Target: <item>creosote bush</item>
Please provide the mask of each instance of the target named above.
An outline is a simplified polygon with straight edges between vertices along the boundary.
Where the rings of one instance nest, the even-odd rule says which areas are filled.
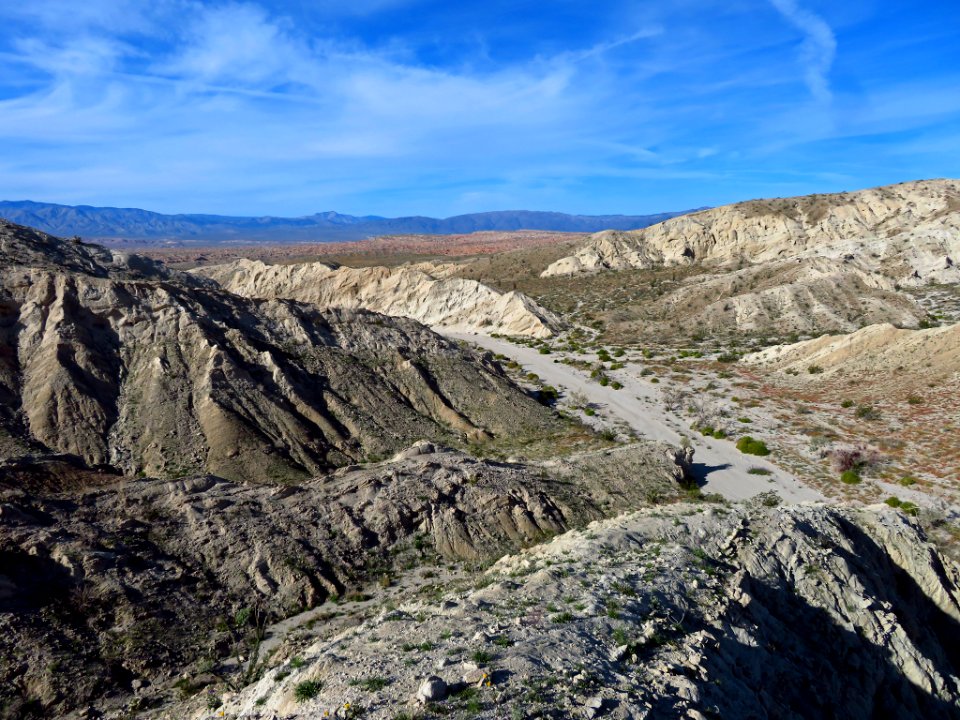
[[[850,485],[855,485],[861,483],[861,476],[856,470],[850,469],[841,473],[840,480],[844,483]]]
[[[888,506],[899,509],[909,515],[914,516],[918,515],[919,511],[919,507],[914,503],[907,501],[902,501],[895,496],[893,496],[886,499],[885,502]]]
[[[737,441],[736,446],[738,450],[745,454],[760,456],[766,456],[771,453],[764,442],[753,438],[750,436],[744,436]]]

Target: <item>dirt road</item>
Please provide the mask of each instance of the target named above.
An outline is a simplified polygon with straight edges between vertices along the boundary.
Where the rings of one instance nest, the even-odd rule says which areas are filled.
[[[455,332],[434,328],[449,337],[469,342],[496,353],[504,355],[521,364],[526,371],[535,373],[546,383],[566,392],[580,392],[603,414],[626,423],[642,436],[675,444],[680,443],[681,433],[690,434],[683,419],[675,416],[664,408],[659,398],[659,387],[640,377],[636,367],[628,364],[626,368],[607,374],[624,385],[618,390],[591,380],[586,373],[568,365],[556,362],[557,354],[542,355],[537,350],[480,334]],[[694,469],[704,492],[715,492],[731,500],[742,500],[773,489],[786,501],[795,502],[826,500],[819,492],[802,484],[797,478],[765,459],[739,453],[732,441],[699,437],[690,438],[696,450]],[[770,470],[773,474],[767,476],[747,473],[752,466]]]

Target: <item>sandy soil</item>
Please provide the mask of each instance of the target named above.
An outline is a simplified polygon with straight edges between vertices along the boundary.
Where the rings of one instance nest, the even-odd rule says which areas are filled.
[[[600,385],[581,370],[555,361],[557,354],[542,355],[537,350],[485,335],[446,332],[449,337],[473,343],[493,352],[502,354],[520,363],[525,370],[536,373],[546,382],[564,391],[583,393],[604,415],[623,421],[641,436],[678,445],[683,435],[689,435],[684,419],[666,411],[659,400],[660,388],[639,376],[639,368],[629,362],[624,369],[610,372],[609,376],[624,384],[620,390]],[[718,493],[732,500],[745,499],[774,489],[784,500],[792,502],[823,500],[823,494],[803,484],[793,475],[765,459],[744,455],[736,449],[732,440],[692,438],[696,451],[694,468],[700,473],[703,491]],[[767,476],[749,474],[748,469],[759,466],[773,472]]]

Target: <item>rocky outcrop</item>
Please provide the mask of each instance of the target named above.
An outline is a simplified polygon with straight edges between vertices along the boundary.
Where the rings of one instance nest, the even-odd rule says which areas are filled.
[[[894,281],[882,274],[865,268],[855,261],[836,261],[824,258],[804,258],[763,263],[695,277],[658,300],[655,307],[669,317],[681,319],[686,326],[715,331],[759,332],[780,335],[791,333],[850,332],[866,324],[886,322],[913,327],[928,314],[912,297],[898,290]]]
[[[857,258],[870,270],[880,271],[903,284],[960,282],[960,180],[933,180],[900,184],[857,192],[744,202],[679,217],[639,231],[598,233],[576,254],[553,263],[543,272],[544,277],[590,272],[705,262],[721,264],[743,262],[759,263],[798,257]]]
[[[449,277],[438,278],[419,269],[405,267],[391,268],[381,267],[351,268],[316,262],[294,264],[268,265],[259,261],[240,260],[230,264],[198,268],[194,273],[213,279],[230,292],[253,298],[285,298],[313,304],[323,308],[361,308],[395,316],[411,318],[427,325],[452,329],[535,337],[549,337],[560,328],[560,319],[518,291],[502,293],[476,281]]]
[[[224,714],[238,718],[345,716],[343,708],[363,706],[363,716],[375,720],[416,713],[418,688],[432,675],[452,690],[436,707],[450,717],[499,718],[505,706],[520,717],[700,718],[955,717],[960,713],[960,659],[953,641],[960,629],[960,568],[936,553],[913,520],[891,508],[845,509],[817,505],[771,508],[761,505],[719,511],[677,505],[600,522],[496,563],[478,591],[447,594],[439,604],[416,600],[336,635],[297,649],[301,663],[282,663],[238,695],[225,696]],[[294,689],[308,679],[316,683],[314,697],[296,699]],[[367,678],[378,678],[376,693],[363,690]],[[410,637],[421,643],[412,654],[404,643]],[[205,717],[195,703],[187,716]]]
[[[902,381],[925,385],[933,381],[948,384],[960,375],[960,324],[919,330],[904,329],[888,324],[870,325],[847,335],[828,335],[794,344],[774,346],[744,357],[741,362],[767,370],[790,371],[796,383],[820,383],[837,375],[868,377],[901,376]],[[819,369],[815,374],[807,372],[812,365]]]
[[[151,261],[56,238],[3,222],[0,233],[0,447],[15,445],[11,450],[73,455],[92,467],[103,467],[132,475],[171,477],[208,472],[230,479],[277,483],[301,480],[335,466],[389,454],[423,436],[450,443],[507,435],[519,438],[557,427],[557,419],[512,383],[493,360],[445,340],[414,321],[350,309],[323,310],[293,301],[247,299],[224,291],[206,279],[169,271]]]
[[[267,623],[360,591],[375,592],[410,568],[438,569],[450,561],[486,561],[610,512],[613,507],[636,507],[651,488],[667,500],[673,487],[672,466],[662,447],[642,445],[618,451],[620,463],[603,468],[590,455],[565,462],[583,468],[578,482],[569,473],[557,479],[540,468],[482,461],[421,441],[386,463],[342,469],[296,486],[277,487],[233,483],[206,475],[173,481],[123,480],[81,493],[49,493],[29,481],[29,474],[45,475],[52,467],[21,467],[12,482],[0,470],[0,658],[0,718],[59,717],[88,703],[119,708],[136,688],[145,704],[169,701],[179,674],[231,673],[230,662],[244,652],[254,622]],[[616,476],[625,463],[644,472],[626,484]],[[610,488],[619,484],[621,491],[611,500]]]

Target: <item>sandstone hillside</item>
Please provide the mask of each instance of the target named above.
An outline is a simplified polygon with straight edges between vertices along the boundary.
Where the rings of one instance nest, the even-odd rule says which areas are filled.
[[[870,325],[853,333],[842,335],[827,335],[794,344],[774,346],[742,358],[744,363],[765,369],[796,373],[794,383],[820,383],[835,376],[866,379],[875,378],[889,378],[904,385],[951,384],[958,388],[960,381],[960,324],[919,330],[901,329],[889,324]],[[820,369],[814,373],[808,372],[811,366]]]
[[[960,180],[933,180],[913,182],[848,193],[748,201],[675,218],[642,230],[629,232],[607,231],[595,234],[577,254],[557,261],[544,272],[544,276],[565,275],[611,269],[644,268],[664,264],[762,262],[810,256],[857,260],[865,269],[879,271],[903,284],[960,282]]]
[[[259,261],[240,260],[231,264],[199,268],[194,273],[214,279],[224,288],[239,295],[255,298],[285,298],[313,304],[323,308],[361,308],[395,316],[410,318],[431,326],[537,337],[549,337],[560,327],[560,320],[521,293],[511,292],[502,293],[476,281],[449,277],[435,277],[421,269],[376,267],[352,268],[317,262],[311,263],[268,265]]]
[[[491,568],[477,590],[445,593],[441,599],[412,601],[302,647],[237,695],[227,694],[224,715],[240,719],[362,717],[374,720],[422,716],[485,719],[508,717],[641,719],[646,718],[951,718],[960,713],[960,655],[953,640],[960,631],[960,569],[934,552],[913,520],[891,508],[845,509],[815,505],[771,509],[758,504],[722,512],[683,505],[635,513],[598,523],[501,561]],[[195,701],[190,718],[206,717]]]
[[[777,260],[693,277],[655,302],[651,309],[690,327],[719,332],[734,330],[782,335],[792,333],[849,332],[868,324],[887,322],[905,326],[916,326],[928,313],[911,296],[898,291],[893,280],[879,273],[865,269],[854,262],[812,257],[803,259]]]
[[[125,480],[84,492],[65,494],[45,491],[29,478],[52,470],[43,464],[0,475],[0,658],[0,719],[61,717],[92,705],[115,708],[115,717],[128,717],[223,681],[238,682],[235,657],[247,654],[264,626],[306,609],[353,597],[363,605],[362,591],[390,586],[411,568],[433,568],[432,575],[454,561],[484,562],[618,509],[637,506],[651,491],[666,499],[677,496],[676,472],[684,470],[664,447],[646,444],[617,451],[609,464],[604,453],[572,458],[553,477],[537,467],[486,462],[420,441],[391,460],[369,466],[345,468],[292,487],[234,483],[206,475],[171,481],[149,479]]]
[[[528,437],[557,426],[552,414],[514,385],[491,357],[479,355],[442,338],[415,321],[351,309],[323,309],[291,301],[246,299],[220,289],[212,281],[167,270],[149,260],[57,238],[4,222],[0,226],[0,448],[14,453],[60,453],[109,471],[164,477],[210,472],[227,478],[271,482],[303,479],[334,466],[387,455],[421,437],[462,444],[495,436]]]

